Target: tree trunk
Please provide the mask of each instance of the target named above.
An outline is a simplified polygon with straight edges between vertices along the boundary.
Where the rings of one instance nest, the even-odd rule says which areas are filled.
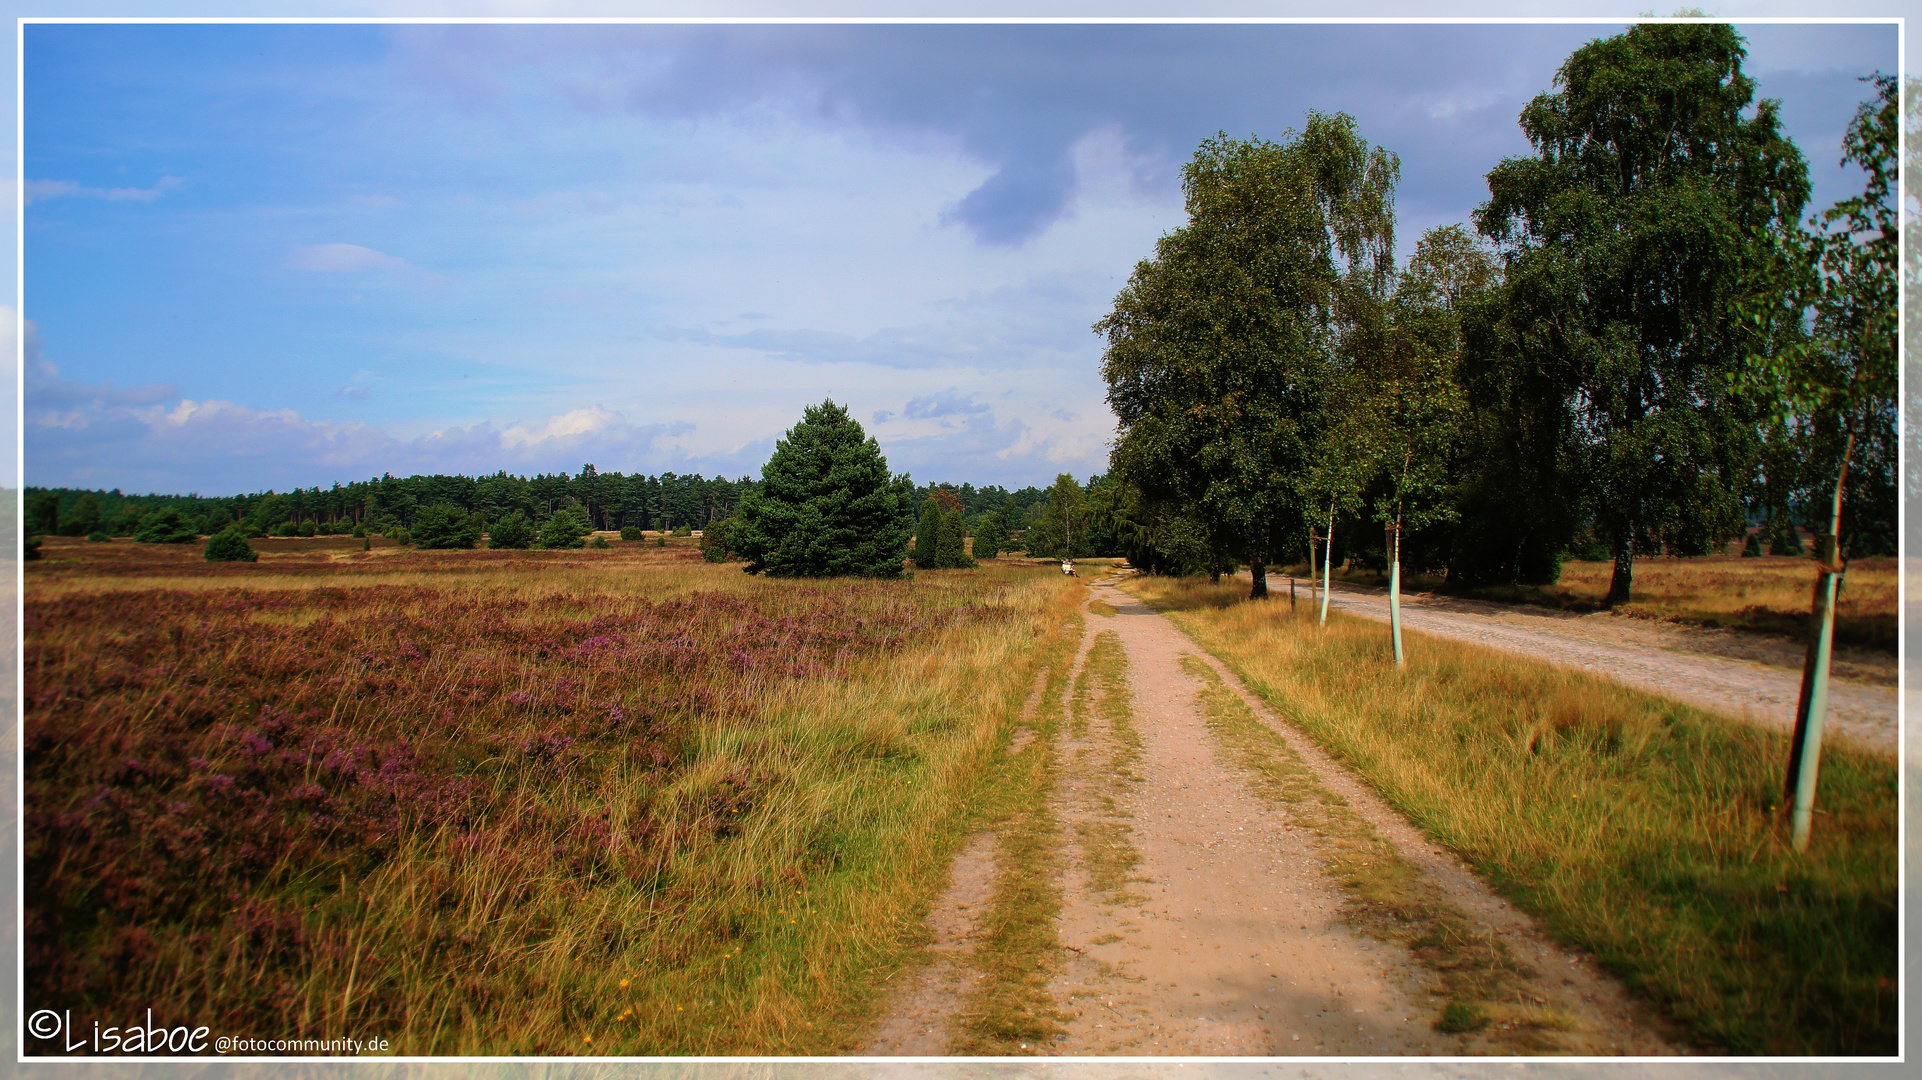
[[[1791,840],[1794,851],[1806,852],[1811,833],[1832,655],[1835,601],[1841,575],[1839,540],[1844,488],[1855,436],[1849,433],[1834,490],[1829,534],[1817,537],[1818,574],[1812,605],[1812,633],[1806,658],[1785,788],[1790,805]]]
[[[1265,539],[1257,542],[1250,554],[1250,565],[1252,584],[1249,600],[1260,600],[1268,598],[1268,587],[1266,565],[1267,551]]]
[[[1630,603],[1633,566],[1633,532],[1629,531],[1616,540],[1610,588],[1604,601],[1604,607],[1612,609],[1619,604]]]

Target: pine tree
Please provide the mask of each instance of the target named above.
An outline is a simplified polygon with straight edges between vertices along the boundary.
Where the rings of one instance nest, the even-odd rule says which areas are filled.
[[[868,436],[845,408],[829,400],[805,410],[803,419],[780,440],[763,471],[761,488],[744,496],[728,533],[728,546],[749,561],[745,571],[781,576],[853,576],[887,578],[900,576],[909,530],[904,523],[899,482],[890,473],[876,441]]]

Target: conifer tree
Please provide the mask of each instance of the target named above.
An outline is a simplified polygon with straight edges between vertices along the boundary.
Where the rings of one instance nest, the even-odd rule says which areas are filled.
[[[850,576],[888,578],[900,576],[910,529],[905,520],[901,478],[892,477],[879,447],[842,406],[830,400],[806,409],[803,419],[787,432],[763,469],[761,487],[744,495],[728,533],[728,547],[748,560],[746,572],[785,576]]]

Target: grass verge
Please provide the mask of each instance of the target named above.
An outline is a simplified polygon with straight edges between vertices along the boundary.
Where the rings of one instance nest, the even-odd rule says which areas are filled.
[[[1879,1055],[1895,1052],[1897,1028],[1897,780],[1893,763],[1838,742],[1825,748],[1815,842],[1804,856],[1792,852],[1778,802],[1787,738],[1553,665],[1410,632],[1406,667],[1397,671],[1388,657],[1385,627],[1333,614],[1325,629],[1279,604],[1244,602],[1234,584],[1136,578],[1127,587],[1168,616],[1279,713],[1354,768],[1427,834],[1461,854],[1496,889],[1542,920],[1555,937],[1590,951],[1628,986],[1686,1027],[1701,1044],[1737,1054]]]

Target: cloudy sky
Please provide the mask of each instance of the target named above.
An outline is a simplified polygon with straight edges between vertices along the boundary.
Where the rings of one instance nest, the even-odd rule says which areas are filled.
[[[1181,223],[1178,167],[1215,131],[1280,139],[1310,109],[1351,112],[1365,137],[1401,155],[1398,213],[1404,253],[1424,228],[1464,220],[1485,196],[1484,172],[1504,156],[1527,152],[1514,118],[1576,46],[1619,25],[513,26],[28,26],[25,39],[25,479],[28,484],[228,493],[420,471],[599,469],[751,474],[808,402],[848,402],[896,467],[919,478],[1023,485],[1103,471],[1111,429],[1091,326],[1159,234]],[[1841,133],[1865,89],[1857,77],[1898,66],[1894,26],[1750,26],[1750,70],[1811,162],[1819,207],[1860,187],[1837,163]]]

